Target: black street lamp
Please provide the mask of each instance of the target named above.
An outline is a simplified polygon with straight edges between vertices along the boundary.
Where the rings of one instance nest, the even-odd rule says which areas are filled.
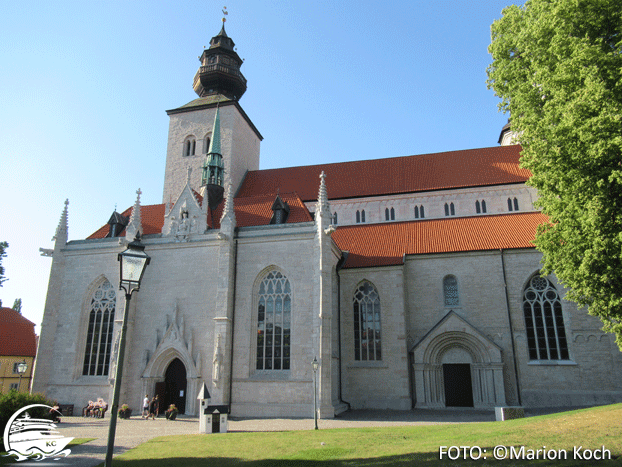
[[[319,364],[315,356],[312,364],[314,375],[314,429],[318,431],[317,412],[317,372]]]
[[[21,390],[21,382],[23,374],[25,374],[27,370],[28,366],[24,358],[23,362],[17,364],[17,373],[18,371],[20,377],[18,387],[18,392],[22,391]]]
[[[140,234],[138,232],[133,242],[129,243],[127,249],[118,255],[118,260],[120,263],[120,289],[125,290],[125,307],[119,343],[112,405],[107,448],[107,452],[105,462],[106,467],[112,467],[112,461],[121,385],[124,357],[129,308],[132,293],[139,290],[140,286],[146,267],[150,262],[150,257],[144,252],[145,246],[141,243]]]

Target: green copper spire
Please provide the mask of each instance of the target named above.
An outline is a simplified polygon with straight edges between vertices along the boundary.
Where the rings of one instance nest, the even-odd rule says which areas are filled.
[[[208,153],[221,154],[220,131],[220,125],[219,108],[217,108],[213,127],[212,136]]]
[[[221,154],[220,123],[219,109],[217,107],[213,128],[209,151],[207,155],[203,166],[202,179],[201,185],[207,187],[208,201],[210,209],[214,210],[222,200],[224,189],[224,167],[223,158]]]

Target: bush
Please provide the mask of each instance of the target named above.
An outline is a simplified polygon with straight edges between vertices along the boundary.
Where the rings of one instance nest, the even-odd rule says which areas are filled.
[[[42,404],[50,406],[54,406],[54,402],[49,400],[42,394],[30,394],[26,392],[19,392],[15,390],[11,390],[6,394],[0,394],[0,439],[3,439],[6,424],[13,414],[18,410],[32,404]],[[33,417],[38,418],[42,418],[49,413],[49,409],[40,407],[28,412]],[[1,447],[4,444],[2,440]]]

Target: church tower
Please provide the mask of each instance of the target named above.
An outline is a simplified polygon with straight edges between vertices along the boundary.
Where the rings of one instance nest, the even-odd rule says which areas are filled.
[[[223,20],[223,25],[219,33],[211,39],[209,48],[204,50],[199,59],[201,64],[194,78],[193,89],[198,94],[198,98],[178,108],[166,111],[170,119],[163,196],[163,204],[176,200],[186,184],[188,168],[192,168],[190,184],[191,188],[198,191],[203,184],[203,166],[210,153],[212,140],[216,138],[220,143],[221,164],[224,168],[224,178],[220,186],[232,185],[232,191],[235,195],[247,171],[259,169],[260,140],[264,139],[239,104],[239,100],[246,90],[246,80],[240,70],[243,61],[237,54],[233,40],[226,34]],[[219,114],[219,135],[213,134],[217,110]]]

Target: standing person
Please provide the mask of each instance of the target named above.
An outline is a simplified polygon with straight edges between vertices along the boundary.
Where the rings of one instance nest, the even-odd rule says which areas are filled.
[[[158,414],[159,404],[158,395],[156,395],[151,401],[149,407],[149,417],[152,417],[154,421],[155,419]]]
[[[149,416],[149,398],[147,393],[143,401],[143,410],[142,419],[144,419]]]

